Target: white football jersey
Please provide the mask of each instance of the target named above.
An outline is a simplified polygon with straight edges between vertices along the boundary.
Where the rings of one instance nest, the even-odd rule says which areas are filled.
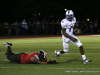
[[[61,26],[62,28],[66,28],[66,33],[70,35],[70,36],[73,35],[73,28],[76,22],[76,18],[74,16],[72,21],[68,21],[66,18],[61,21]]]

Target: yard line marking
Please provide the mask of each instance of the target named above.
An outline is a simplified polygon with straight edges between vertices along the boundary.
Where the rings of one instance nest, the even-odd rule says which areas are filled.
[[[28,44],[29,45],[64,45],[62,44]],[[100,45],[100,44],[82,44],[85,45]],[[28,45],[26,44],[28,43],[24,44],[13,44],[16,45]],[[0,44],[1,47],[3,44]],[[73,44],[68,44],[71,45],[75,45]]]
[[[48,68],[51,69],[100,69],[100,68]]]
[[[5,60],[0,60],[1,61],[10,61],[7,59],[3,59]]]
[[[64,53],[67,54],[81,54],[79,53]],[[100,53],[84,53],[87,54],[100,54]],[[26,53],[33,53],[31,52],[23,52]],[[46,53],[49,54],[56,54],[54,53]],[[0,53],[6,53],[4,52],[0,52]],[[19,52],[14,52],[17,53],[21,53]],[[35,52],[35,51],[34,50],[34,52]],[[1,55],[2,55],[3,54],[1,54]]]
[[[33,53],[31,52],[23,52],[26,53]],[[1,53],[7,53],[5,52],[0,52]],[[19,52],[13,52],[16,53],[21,53]]]
[[[0,68],[4,69],[2,68],[6,69],[4,68],[8,69],[6,68],[24,68],[33,69],[38,68],[41,69],[39,68],[44,69],[100,69],[100,68],[51,68],[53,67],[48,68],[38,67],[0,67]]]
[[[8,60],[0,60],[1,61],[10,61]]]

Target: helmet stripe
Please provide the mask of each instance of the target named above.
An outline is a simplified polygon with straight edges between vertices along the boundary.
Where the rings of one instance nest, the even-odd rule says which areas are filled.
[[[46,52],[42,50],[40,51],[43,51],[44,55],[44,59],[46,56]]]
[[[68,11],[68,15],[70,13],[69,9]]]

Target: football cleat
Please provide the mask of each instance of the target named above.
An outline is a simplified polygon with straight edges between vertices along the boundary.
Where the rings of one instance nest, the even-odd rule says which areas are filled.
[[[55,50],[56,57],[58,60],[60,55],[57,54],[57,50],[56,52]]]
[[[10,43],[6,42],[5,45],[8,46],[12,46],[12,43]]]
[[[88,60],[86,59],[82,61],[84,62],[82,63],[86,64],[92,62],[92,60]]]
[[[7,55],[7,52],[4,54]]]

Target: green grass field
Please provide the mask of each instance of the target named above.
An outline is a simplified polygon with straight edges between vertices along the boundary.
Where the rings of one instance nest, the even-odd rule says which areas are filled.
[[[81,53],[80,55],[78,47],[71,43],[70,42],[69,49],[69,50],[67,54],[60,55],[60,58],[58,59],[56,59],[54,51],[57,50],[59,50],[63,48],[62,43],[62,39],[61,37],[47,38],[41,38],[25,39],[4,39],[0,40],[0,75],[100,75],[100,37],[94,36],[89,36],[87,37],[78,37],[83,44],[83,45],[87,59],[91,59],[94,60],[90,63],[85,65],[83,63]],[[53,59],[57,61],[59,63],[57,64],[18,64],[10,61],[6,59],[5,53],[7,50],[6,46],[4,44],[5,42],[9,42],[13,43],[12,50],[12,51],[16,53],[23,52],[31,53],[36,51],[43,50],[47,52],[47,58],[49,59]]]

